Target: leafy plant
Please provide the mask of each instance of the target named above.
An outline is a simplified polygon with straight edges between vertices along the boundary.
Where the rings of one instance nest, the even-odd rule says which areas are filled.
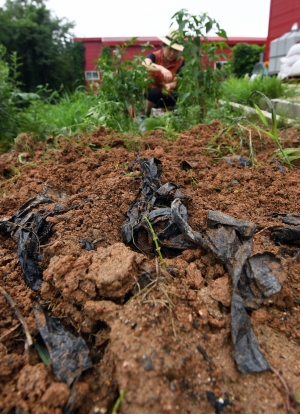
[[[122,103],[113,101],[100,101],[87,112],[86,116],[86,120],[89,124],[93,124],[95,130],[100,124],[106,128],[111,128],[119,130],[119,131],[123,131],[123,128],[120,122],[120,114],[123,111],[124,107]]]
[[[171,18],[177,22],[180,35],[180,39],[175,41],[180,43],[185,47],[181,54],[185,59],[185,64],[182,70],[182,77],[180,78],[178,87],[179,95],[178,104],[185,107],[186,111],[192,105],[199,106],[198,121],[202,121],[207,111],[207,102],[216,98],[219,94],[219,89],[221,72],[213,69],[213,65],[214,61],[219,60],[221,55],[216,52],[225,46],[225,42],[208,42],[206,36],[213,28],[220,37],[227,38],[226,32],[220,27],[216,20],[211,18],[205,13],[198,15],[191,15],[183,8]]]
[[[101,80],[99,87],[100,99],[103,102],[114,102],[119,105],[120,111],[128,117],[132,116],[138,109],[141,109],[144,104],[143,90],[147,88],[150,84],[150,80],[148,76],[146,68],[141,64],[144,59],[144,55],[137,55],[130,59],[126,58],[127,48],[135,43],[136,38],[132,38],[129,42],[125,42],[120,46],[116,46],[110,58],[107,52],[100,57],[97,63],[98,68],[100,72]],[[151,47],[149,44],[143,45],[143,51]]]
[[[143,125],[146,130],[146,131],[157,130],[162,130],[164,133],[164,138],[167,140],[174,140],[177,138],[177,134],[175,130],[174,122],[175,118],[176,118],[172,112],[166,112],[165,114],[157,117],[153,117],[147,118],[144,121]]]

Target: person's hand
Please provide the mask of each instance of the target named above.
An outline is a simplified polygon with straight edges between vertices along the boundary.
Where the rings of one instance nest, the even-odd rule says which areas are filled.
[[[165,84],[164,87],[168,92],[171,92],[172,90],[172,85],[170,84]]]
[[[169,70],[163,67],[161,69],[161,73],[164,77],[165,84],[166,83],[168,83],[172,81],[173,75]]]

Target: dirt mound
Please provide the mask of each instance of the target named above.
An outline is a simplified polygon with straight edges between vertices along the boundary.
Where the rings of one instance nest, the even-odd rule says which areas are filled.
[[[298,283],[300,272],[299,238],[285,239],[283,231],[298,229],[300,187],[298,170],[289,170],[271,158],[276,145],[266,138],[264,142],[253,131],[252,138],[257,167],[247,167],[248,148],[244,140],[240,147],[229,142],[222,149],[224,158],[209,152],[206,145],[222,129],[219,121],[209,125],[199,125],[192,130],[181,134],[176,141],[165,141],[160,130],[133,139],[101,128],[92,135],[76,138],[50,139],[27,152],[20,151],[0,155],[0,213],[2,230],[0,255],[1,287],[6,291],[25,320],[31,335],[42,351],[38,353],[32,345],[28,350],[23,327],[4,295],[0,294],[1,317],[0,324],[1,385],[0,411],[4,413],[111,413],[118,397],[121,401],[118,413],[256,413],[299,412],[300,373],[299,356],[300,332],[300,288]],[[134,149],[138,149],[140,159],[158,159],[161,163],[161,183],[174,182],[183,194],[189,225],[195,234],[213,234],[209,227],[209,214],[217,211],[235,219],[251,223],[253,232],[251,258],[264,258],[262,264],[250,263],[250,267],[263,267],[267,257],[277,258],[271,266],[280,283],[278,293],[261,296],[258,290],[251,304],[245,296],[246,313],[260,349],[271,369],[242,375],[235,362],[231,314],[231,305],[236,286],[231,268],[222,262],[221,255],[197,245],[165,257],[166,271],[159,264],[151,239],[143,235],[138,246],[125,246],[122,231],[128,209],[138,198],[144,175],[138,166]],[[90,365],[69,384],[59,381],[52,365],[41,363],[41,355],[48,357],[34,311],[38,303],[49,320],[58,321],[67,334],[82,339],[88,348]],[[25,282],[19,261],[17,236],[23,229],[35,241],[35,233],[27,231],[33,220],[28,215],[26,225],[14,216],[21,206],[42,193],[52,201],[32,208],[29,212],[45,217],[44,223],[49,232],[40,242],[34,257],[43,280],[41,287],[32,291]],[[291,128],[282,132],[286,147],[299,147],[299,131]],[[7,232],[7,224],[15,217],[14,228]],[[288,223],[287,214],[293,215],[293,224]],[[237,236],[242,244],[245,233]],[[144,243],[147,254],[140,248]]]

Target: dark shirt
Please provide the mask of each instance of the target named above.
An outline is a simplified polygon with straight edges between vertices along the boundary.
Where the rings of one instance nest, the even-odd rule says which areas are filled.
[[[148,58],[154,63],[156,63],[156,58],[154,54],[152,53],[151,53],[146,57]],[[176,73],[177,74],[179,74],[182,68],[185,64],[184,60],[182,64],[179,68]]]

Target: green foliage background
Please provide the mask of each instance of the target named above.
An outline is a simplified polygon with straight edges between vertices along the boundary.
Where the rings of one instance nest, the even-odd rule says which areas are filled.
[[[251,45],[245,43],[241,43],[234,46],[233,49],[232,61],[231,62],[232,73],[238,77],[242,77],[246,75],[246,74],[250,75],[254,67],[255,63],[259,62],[260,54],[264,52],[265,46]]]
[[[31,92],[35,91],[37,86],[42,85],[48,85],[50,88],[58,90],[62,85],[68,89],[72,90],[84,82],[84,75],[83,71],[84,63],[84,46],[73,42],[73,35],[72,30],[75,24],[64,19],[59,19],[53,16],[47,8],[44,0],[7,0],[3,8],[0,8],[0,43],[7,49],[4,58],[7,62],[9,57],[14,52],[16,52],[21,66],[19,79],[22,91]]]

